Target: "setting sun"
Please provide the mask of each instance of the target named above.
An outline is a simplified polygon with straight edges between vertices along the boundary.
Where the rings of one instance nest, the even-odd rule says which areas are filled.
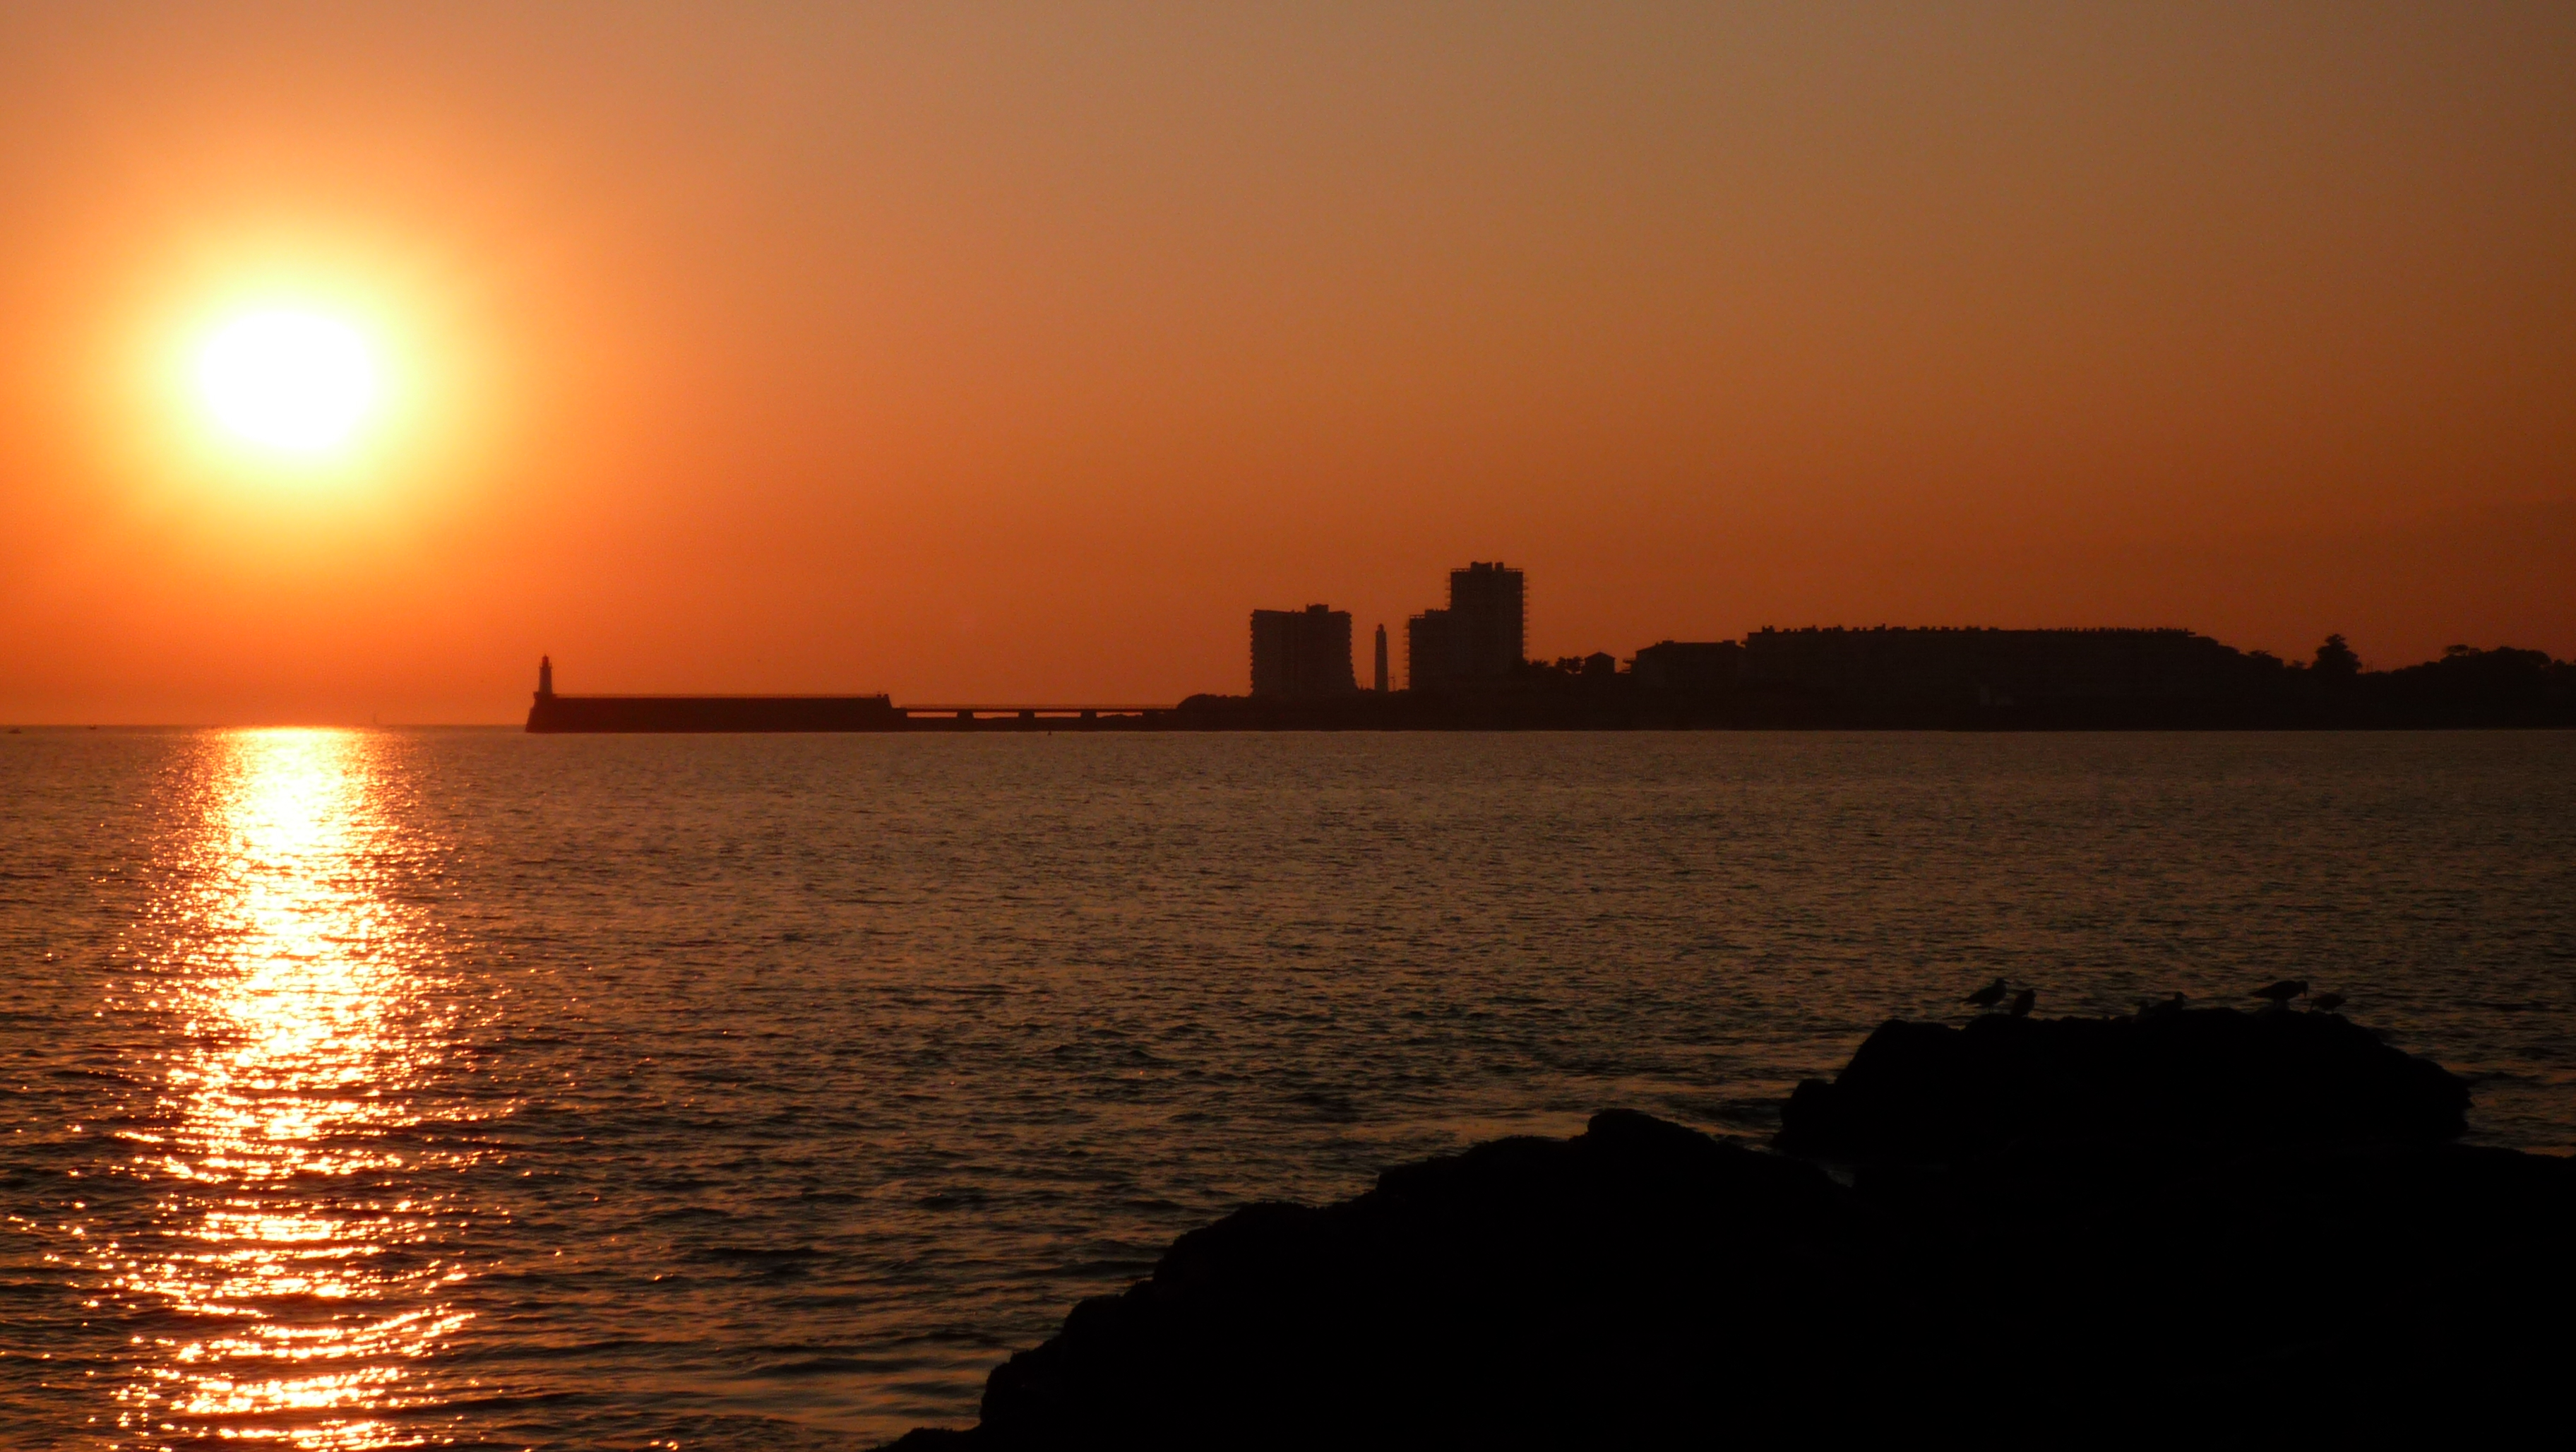
[[[1263,3],[1253,0],[441,4],[0,0],[0,1385],[7,1447],[393,1452],[436,1446],[1255,1447],[1780,1442],[1816,1423],[2007,1442],[2377,1430],[2453,1446],[2564,1418],[2576,1305],[2576,352],[2576,0]]]
[[[198,382],[207,406],[224,428],[252,442],[296,452],[320,452],[344,442],[367,417],[377,398],[377,373],[367,343],[355,329],[328,317],[292,311],[266,311],[238,317],[217,331],[198,355]]]

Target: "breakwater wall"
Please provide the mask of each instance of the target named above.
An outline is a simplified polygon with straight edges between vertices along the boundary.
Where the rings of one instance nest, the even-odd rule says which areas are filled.
[[[532,733],[742,733],[1174,729],[1177,712],[1169,707],[969,705],[896,706],[887,695],[835,696],[574,696],[539,693],[531,707],[525,728]]]

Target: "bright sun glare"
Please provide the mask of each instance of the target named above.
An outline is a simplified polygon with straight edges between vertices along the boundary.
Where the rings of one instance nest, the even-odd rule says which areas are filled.
[[[241,437],[271,447],[304,453],[322,452],[347,440],[365,418],[376,400],[378,377],[366,342],[354,328],[328,317],[294,311],[263,311],[238,317],[217,330],[198,357],[198,379],[205,401],[219,423]]]

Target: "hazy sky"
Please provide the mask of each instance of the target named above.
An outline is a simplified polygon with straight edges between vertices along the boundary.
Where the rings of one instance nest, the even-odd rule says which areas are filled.
[[[2576,650],[2576,8],[2538,4],[1549,6],[52,6],[0,6],[0,721],[511,720],[549,651],[566,690],[892,690],[899,699],[1159,700],[1244,686],[1246,611],[1326,601],[1396,631],[1471,557],[1527,567],[1535,655],[1734,635],[1764,624],[2177,624],[2293,655],[2340,629],[2374,665],[2419,660],[2453,641]],[[343,452],[286,460],[218,437],[187,375],[197,346],[230,315],[282,306],[346,321],[378,350],[382,406]]]

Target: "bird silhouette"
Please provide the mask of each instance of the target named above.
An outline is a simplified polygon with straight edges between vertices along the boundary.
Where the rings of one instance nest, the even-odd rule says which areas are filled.
[[[1987,985],[1964,997],[1962,1001],[1982,1009],[1990,1009],[2002,1001],[2009,989],[2005,979],[1999,977]]]
[[[2292,999],[2306,994],[2307,986],[2306,981],[2282,979],[2256,990],[2250,996],[2266,999],[2276,1008],[2284,1007]]]
[[[2348,1001],[2345,995],[2334,992],[2326,992],[2315,995],[2311,1000],[2312,1009],[2318,1012],[2331,1013],[2342,1006]]]
[[[2035,990],[2025,987],[2015,995],[2010,1005],[2009,1012],[2013,1018],[2024,1018],[2030,1013],[2035,1003]]]
[[[2140,1018],[2158,1018],[2182,1011],[2187,1000],[2187,995],[2176,991],[2164,1000],[2142,1004],[2139,1013]]]

